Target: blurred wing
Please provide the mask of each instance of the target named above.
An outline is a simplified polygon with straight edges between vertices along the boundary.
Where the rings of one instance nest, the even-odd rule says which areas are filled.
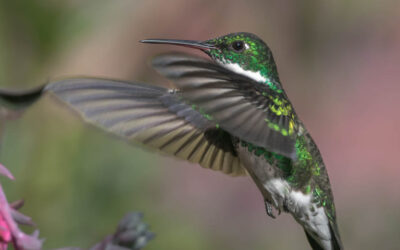
[[[240,163],[232,144],[231,136],[226,132],[216,127],[215,123],[208,120],[181,100],[179,94],[165,88],[155,86],[102,79],[84,78],[82,79],[68,79],[55,82],[48,85],[45,90],[51,92],[75,110],[88,122],[99,126],[106,130],[129,140],[133,140],[186,160],[197,163],[204,167],[218,170],[231,175],[241,175],[246,174]]]
[[[35,88],[27,90],[12,90],[0,89],[0,107],[2,106],[9,109],[14,110],[22,110],[28,107],[40,98],[42,94],[44,86],[40,86]]]
[[[13,91],[4,89],[0,89],[0,131],[2,124],[5,120],[11,120],[19,118],[25,110],[41,97],[43,90],[44,86],[40,86],[32,89],[26,90],[21,90]]]
[[[153,65],[160,73],[173,80],[186,101],[197,105],[199,110],[206,114],[222,128],[231,134],[243,140],[265,148],[270,151],[295,159],[295,135],[296,129],[294,120],[295,115],[291,105],[283,93],[274,92],[264,85],[254,81],[249,78],[226,69],[208,60],[184,54],[174,54],[160,55],[153,60]]]

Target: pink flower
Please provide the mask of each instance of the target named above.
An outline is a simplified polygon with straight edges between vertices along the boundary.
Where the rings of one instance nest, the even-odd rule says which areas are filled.
[[[33,223],[29,217],[24,215],[15,210],[22,206],[23,202],[18,202],[10,205],[8,202],[1,185],[0,186],[0,250],[6,250],[11,242],[16,250],[37,250],[41,249],[42,245],[42,240],[38,239],[38,231],[35,231],[32,235],[28,235],[21,231],[16,223],[24,224],[33,225]],[[3,175],[13,180],[14,178],[7,168],[0,164],[0,175]]]
[[[2,215],[0,215],[0,250],[4,250],[7,249],[8,244],[12,241],[11,232],[6,221],[4,219]]]

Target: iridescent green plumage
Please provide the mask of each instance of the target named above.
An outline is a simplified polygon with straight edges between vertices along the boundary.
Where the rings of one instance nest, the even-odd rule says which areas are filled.
[[[323,207],[330,224],[329,228],[332,239],[331,247],[337,249],[341,248],[340,239],[336,224],[336,218],[333,197],[326,169],[319,152],[314,142],[295,112],[281,85],[274,60],[271,52],[267,45],[259,38],[249,33],[236,33],[217,38],[205,42],[216,47],[204,51],[219,64],[238,73],[251,78],[254,82],[253,87],[258,95],[253,95],[253,99],[258,99],[262,96],[269,101],[266,105],[259,105],[260,101],[255,104],[267,114],[264,120],[269,128],[278,132],[284,137],[294,138],[295,157],[290,157],[281,151],[268,148],[254,141],[247,141],[243,135],[228,129],[240,142],[242,147],[247,148],[248,152],[257,157],[264,157],[268,165],[276,168],[276,172],[272,176],[281,178],[289,184],[291,190],[299,191],[305,195],[311,195],[313,204],[317,207]],[[248,170],[260,189],[263,189],[264,174],[257,174],[260,170],[253,170],[245,164],[246,169]],[[306,230],[311,244],[315,247],[321,247],[322,242],[316,243],[313,232]],[[179,88],[185,89],[185,84],[178,84]],[[239,49],[234,49],[237,44]],[[260,88],[261,85],[268,89]],[[187,100],[193,100],[192,96]],[[210,109],[205,111],[212,113]]]
[[[313,152],[313,150],[317,150],[315,145],[310,148],[309,145],[314,144],[309,136],[299,136],[296,142],[296,151],[298,158],[294,161],[289,158],[264,149],[253,144],[241,141],[241,145],[248,148],[248,151],[256,156],[263,156],[270,165],[274,165],[282,171],[282,177],[290,183],[294,189],[301,190],[304,194],[308,194],[312,193],[313,198],[315,203],[326,208],[327,212],[329,218],[334,219],[336,218],[334,204],[332,198],[332,194],[329,186],[329,182],[326,170],[321,158],[319,156],[319,152]]]
[[[282,88],[280,85],[276,65],[271,52],[263,41],[256,36],[250,33],[240,32],[242,33],[235,33],[224,36],[206,41],[208,43],[218,46],[218,50],[205,51],[215,60],[222,61],[228,61],[239,64],[243,69],[255,72],[260,72],[261,75],[267,79],[266,81],[261,83],[268,85],[268,87],[278,93],[282,93]],[[235,41],[242,41],[249,47],[242,53],[238,53],[230,49],[229,46]]]
[[[284,92],[280,82],[275,62],[272,53],[266,44],[256,36],[250,33],[243,33],[235,33],[206,41],[218,47],[218,49],[212,49],[205,52],[213,59],[223,64],[238,64],[244,71],[257,72],[264,79],[258,83],[268,86],[268,91],[261,92],[261,94],[271,100],[268,106],[268,111],[279,117],[286,116],[289,120],[289,126],[285,127],[267,118],[263,119],[268,123],[269,127],[281,133],[285,136],[291,136],[297,128],[297,124],[294,122],[295,118],[292,106]],[[238,52],[231,49],[231,44],[238,41],[242,41],[246,47],[242,52]]]
[[[147,146],[214,170],[235,176],[249,174],[261,192],[265,201],[268,215],[273,216],[272,207],[290,213],[303,226],[309,241],[313,249],[342,249],[340,238],[337,226],[333,197],[327,172],[319,151],[316,145],[300,120],[282,87],[272,53],[266,44],[255,35],[247,33],[235,33],[202,42],[183,40],[155,39],[142,40],[146,43],[170,44],[200,49],[210,56],[212,61],[186,54],[170,53],[154,57],[153,64],[155,69],[174,83],[175,89],[167,89],[146,84],[132,83],[115,80],[91,78],[71,78],[53,82],[35,92],[12,95],[8,92],[0,91],[0,102],[14,100],[22,103],[30,97],[36,97],[45,92],[50,92],[66,103],[87,121],[130,141],[139,142]]]

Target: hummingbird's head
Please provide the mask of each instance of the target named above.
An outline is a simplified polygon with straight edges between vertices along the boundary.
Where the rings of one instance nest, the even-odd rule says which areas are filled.
[[[206,41],[207,44],[210,44],[216,47],[205,51],[210,57],[218,63],[224,66],[240,68],[241,70],[258,73],[265,78],[268,78],[270,73],[275,70],[275,64],[270,50],[266,44],[259,38],[255,35],[250,33],[240,32],[242,33],[233,33]]]
[[[258,82],[261,82],[268,85],[273,89],[278,91],[282,91],[279,82],[276,66],[270,48],[260,38],[253,34],[244,32],[234,33],[204,41],[179,40],[163,39],[149,39],[143,40],[140,42],[178,45],[202,50],[217,63],[239,74],[245,75]]]

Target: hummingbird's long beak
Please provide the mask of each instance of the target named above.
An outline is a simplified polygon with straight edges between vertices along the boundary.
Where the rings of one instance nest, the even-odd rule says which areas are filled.
[[[139,42],[145,43],[160,44],[164,44],[175,45],[193,48],[204,50],[207,50],[216,48],[217,47],[212,44],[210,44],[205,42],[188,40],[184,40],[166,39],[144,39],[146,40],[142,40]]]

